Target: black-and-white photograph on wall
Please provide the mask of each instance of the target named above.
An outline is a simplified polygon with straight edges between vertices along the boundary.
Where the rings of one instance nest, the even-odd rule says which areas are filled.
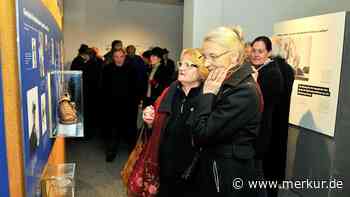
[[[45,76],[45,71],[44,54],[44,34],[41,32],[39,32],[39,66],[40,74],[40,78],[44,78]]]
[[[51,64],[54,65],[55,65],[55,47],[54,40],[55,39],[51,38]]]
[[[35,87],[27,91],[27,97],[28,125],[29,137],[30,155],[32,155],[40,144],[39,119],[39,115],[38,96],[38,87]]]
[[[46,95],[45,93],[41,95],[41,113],[42,129],[42,135],[44,135],[47,131],[47,113],[46,109],[47,111],[46,104]]]
[[[312,47],[312,36],[310,35],[304,35],[300,36],[292,36],[287,38],[283,44],[283,47],[287,54],[286,55],[286,59],[289,64],[292,65],[295,71],[295,79],[298,80],[307,81],[309,80],[310,70],[310,63]]]
[[[37,52],[36,39],[34,38],[32,38],[32,67],[33,69],[37,68]]]

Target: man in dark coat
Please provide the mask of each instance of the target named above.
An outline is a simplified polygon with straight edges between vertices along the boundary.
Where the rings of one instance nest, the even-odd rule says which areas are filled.
[[[103,60],[101,56],[100,56],[97,48],[93,47],[90,53],[90,60],[86,63],[83,75],[84,77],[83,81],[84,107],[84,116],[85,118],[84,122],[86,126],[85,129],[87,138],[93,137],[96,133],[99,125],[99,117],[96,117],[96,114],[100,114],[100,108],[98,104],[101,98],[100,94],[101,74],[102,76]]]
[[[73,102],[75,102],[77,111],[81,114],[82,112],[87,111],[86,106],[86,105],[81,106],[82,103],[86,103],[87,102],[87,98],[84,94],[85,90],[87,86],[85,82],[86,76],[87,73],[85,71],[87,67],[88,63],[91,58],[91,54],[92,50],[86,45],[84,44],[83,43],[79,49],[78,56],[73,60],[71,65],[70,70],[75,71],[82,71],[82,84],[81,82],[81,78],[78,77],[80,76],[75,75],[70,78],[69,85],[69,93]],[[85,134],[83,135],[89,135],[88,122],[84,121]],[[81,96],[81,91],[83,89],[83,96],[82,94]],[[84,114],[84,118],[85,120],[85,116]]]
[[[137,74],[133,67],[129,63],[125,61],[126,57],[126,52],[122,49],[118,49],[113,52],[113,63],[109,64],[104,67],[102,78],[102,87],[104,103],[100,103],[104,106],[105,131],[107,132],[106,139],[107,150],[106,151],[106,161],[109,162],[113,161],[116,156],[121,137],[125,137],[130,148],[134,145],[136,138],[136,122],[135,109],[137,109],[137,99],[138,95],[137,80]]]
[[[90,50],[88,46],[89,45],[83,44],[79,47],[78,54],[74,59],[71,64],[70,70],[83,70],[84,66],[84,65],[89,59],[89,52]]]
[[[287,131],[275,130],[279,120],[275,118],[278,112],[278,108],[281,104],[281,100],[284,86],[284,80],[278,64],[273,60],[269,58],[271,54],[272,44],[269,38],[264,36],[262,36],[255,39],[252,43],[251,63],[254,65],[258,72],[257,82],[260,86],[264,100],[264,110],[261,123],[260,132],[256,143],[257,155],[256,157],[260,166],[262,165],[264,177],[268,180],[275,181],[280,180],[276,172],[276,156],[275,152],[281,150],[275,150],[276,147],[273,147],[272,144],[276,144],[276,142],[280,142],[279,136],[286,135]],[[278,189],[271,189],[267,189],[268,197],[277,197]]]

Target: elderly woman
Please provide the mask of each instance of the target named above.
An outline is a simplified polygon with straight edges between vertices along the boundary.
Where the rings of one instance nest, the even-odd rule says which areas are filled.
[[[159,168],[160,186],[158,196],[165,197],[180,197],[192,196],[196,190],[192,181],[183,179],[182,176],[191,164],[196,152],[192,142],[191,131],[187,123],[188,117],[196,111],[196,99],[201,92],[202,83],[208,74],[208,70],[204,67],[204,63],[202,55],[198,49],[185,49],[182,53],[180,62],[178,62],[178,80],[171,84],[169,88],[165,90],[155,103],[155,107],[150,106],[145,108],[143,118],[146,123],[153,127],[153,132],[157,132],[156,128],[161,128],[160,132],[159,159]],[[162,115],[162,121],[154,121]]]
[[[209,75],[204,84],[203,89],[198,99],[198,104],[195,115],[192,118],[192,133],[195,145],[203,148],[202,149],[199,165],[199,175],[198,180],[202,181],[198,196],[243,197],[257,196],[258,192],[248,187],[247,181],[252,180],[256,180],[258,175],[254,162],[255,150],[254,146],[258,133],[262,109],[262,101],[258,87],[252,75],[253,72],[251,66],[243,65],[244,59],[244,44],[240,30],[235,28],[219,27],[207,34],[202,45],[205,65],[210,71]]]

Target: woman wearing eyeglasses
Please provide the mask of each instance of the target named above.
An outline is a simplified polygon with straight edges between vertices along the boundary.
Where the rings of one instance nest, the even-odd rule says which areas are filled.
[[[162,94],[157,100],[154,107],[150,106],[145,108],[143,118],[148,125],[153,127],[152,136],[156,136],[159,131],[160,133],[159,153],[159,170],[160,184],[158,196],[165,197],[181,197],[192,196],[195,191],[194,183],[183,178],[185,172],[191,164],[196,152],[192,142],[191,130],[186,122],[191,114],[196,113],[196,99],[201,92],[202,84],[208,74],[208,70],[204,67],[204,63],[202,55],[198,49],[186,49],[182,51],[181,59],[178,63],[178,79],[173,83]]]
[[[195,115],[192,119],[192,133],[195,145],[202,148],[199,166],[199,175],[198,180],[201,180],[201,187],[198,196],[223,197],[244,197],[257,196],[258,192],[254,189],[250,189],[247,181],[252,180],[256,180],[258,175],[254,162],[255,150],[254,145],[257,138],[262,109],[262,102],[259,90],[253,76],[251,66],[243,65],[244,59],[244,43],[240,29],[236,28],[219,27],[208,33],[204,39],[202,47],[205,65],[209,70],[209,75],[204,84],[202,93],[198,99],[198,105]]]

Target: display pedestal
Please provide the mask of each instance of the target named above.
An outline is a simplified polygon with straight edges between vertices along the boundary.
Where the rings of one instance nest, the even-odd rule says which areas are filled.
[[[41,181],[41,187],[42,197],[74,197],[75,185],[75,171],[76,165],[73,163],[66,163],[68,164],[64,164],[50,165],[48,166]]]

